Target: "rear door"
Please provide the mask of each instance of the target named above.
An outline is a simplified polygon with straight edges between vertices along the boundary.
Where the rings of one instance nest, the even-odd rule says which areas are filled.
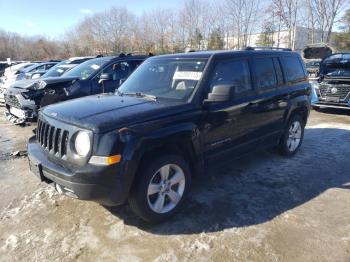
[[[267,144],[276,142],[280,136],[283,125],[283,117],[285,110],[287,107],[288,95],[284,89],[285,82],[278,57],[268,56],[262,56],[258,57],[254,57],[253,61],[254,83],[257,95],[254,100],[251,101],[250,105],[250,109],[254,116],[255,121],[259,127],[256,131],[256,137],[259,137],[262,142]]]

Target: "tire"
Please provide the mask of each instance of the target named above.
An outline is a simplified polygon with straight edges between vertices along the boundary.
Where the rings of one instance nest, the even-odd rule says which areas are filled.
[[[175,155],[166,155],[157,158],[148,164],[141,166],[140,172],[137,174],[135,183],[132,189],[128,200],[131,208],[138,216],[149,223],[159,223],[169,218],[177,212],[183,203],[190,186],[191,178],[190,169],[187,163],[182,157]]]
[[[298,114],[296,114],[291,117],[282,136],[278,147],[281,154],[285,156],[291,156],[297,153],[303,141],[305,124],[302,117]]]

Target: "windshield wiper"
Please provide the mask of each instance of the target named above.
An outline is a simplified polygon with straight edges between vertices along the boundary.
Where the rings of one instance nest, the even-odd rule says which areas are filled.
[[[134,96],[139,97],[146,98],[154,100],[157,100],[157,97],[152,95],[147,94],[140,92],[133,92],[123,93],[118,90],[117,89],[117,93],[121,96]]]

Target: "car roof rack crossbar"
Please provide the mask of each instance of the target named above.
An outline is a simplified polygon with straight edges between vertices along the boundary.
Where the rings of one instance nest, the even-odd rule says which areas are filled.
[[[249,46],[244,49],[246,50],[272,50],[287,51],[292,51],[292,49],[290,48],[284,48],[269,46],[257,46],[253,47]]]

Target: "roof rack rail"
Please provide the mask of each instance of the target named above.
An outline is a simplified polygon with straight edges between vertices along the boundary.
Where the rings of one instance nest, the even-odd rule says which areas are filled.
[[[131,52],[126,54],[126,56],[139,55],[144,55],[153,56],[155,55],[151,52],[147,53],[148,52],[134,51],[136,52]]]
[[[259,46],[253,47],[249,46],[244,49],[246,50],[273,50],[288,51],[292,51],[292,49],[290,48],[282,48],[278,47],[266,46]]]

